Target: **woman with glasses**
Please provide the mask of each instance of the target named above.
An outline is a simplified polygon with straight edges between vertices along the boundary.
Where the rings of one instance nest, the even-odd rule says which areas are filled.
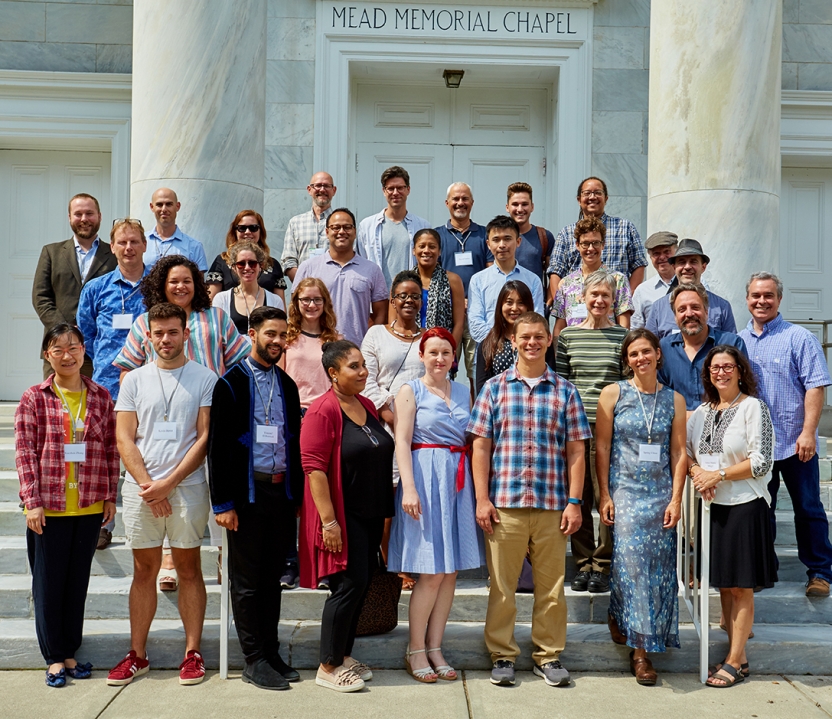
[[[301,517],[300,550],[302,587],[316,588],[323,577],[328,577],[331,593],[324,606],[321,623],[320,663],[315,684],[340,692],[359,691],[372,676],[369,667],[352,656],[358,621],[372,575],[377,567],[378,552],[386,518],[393,516],[392,465],[395,443],[379,421],[374,404],[361,395],[366,386],[368,370],[361,352],[353,342],[340,340],[323,344],[322,363],[331,383],[331,389],[312,403],[304,418],[300,437],[302,461],[307,479]]]
[[[258,284],[266,290],[278,295],[285,304],[285,294],[286,283],[280,263],[270,256],[270,250],[266,241],[267,233],[262,216],[254,210],[243,210],[236,215],[229,228],[226,238],[226,251],[216,257],[205,277],[209,296],[213,299],[219,292],[231,289],[239,284],[240,278],[232,272],[233,263],[229,254],[230,248],[238,242],[247,241],[259,246],[265,255],[262,272],[258,276]]]
[[[665,652],[667,647],[679,647],[676,560],[676,526],[681,514],[681,500],[686,468],[685,449],[685,405],[683,397],[658,381],[658,369],[663,361],[658,338],[644,328],[628,332],[621,346],[620,360],[629,379],[609,384],[602,390],[598,401],[595,427],[596,469],[600,493],[600,518],[605,525],[613,528],[613,547],[610,580],[609,630],[614,643],[630,645],[630,670],[640,685],[655,685],[657,676],[647,652]]]
[[[494,325],[489,333],[477,349],[475,387],[478,395],[487,380],[505,371],[515,363],[516,354],[511,342],[514,322],[521,314],[534,309],[533,297],[529,288],[524,282],[517,280],[509,280],[502,288],[497,300],[494,316]]]
[[[769,514],[771,499],[768,489],[773,463],[773,428],[768,406],[756,397],[757,385],[750,364],[737,348],[719,344],[709,352],[703,365],[702,378],[706,402],[694,411],[687,423],[687,463],[694,486],[705,501],[711,500],[710,584],[719,589],[722,611],[729,638],[729,649],[726,658],[711,670],[707,685],[716,688],[726,688],[744,680],[750,673],[746,652],[746,644],[753,624],[755,587],[771,588],[777,580],[777,566]]]
[[[314,400],[323,395],[329,388],[331,384],[321,362],[322,348],[325,343],[341,339],[341,335],[336,331],[336,319],[330,295],[321,279],[309,277],[301,280],[294,287],[288,314],[288,329],[282,362],[285,370],[298,386],[302,409],[306,410]]]
[[[282,297],[267,290],[258,284],[259,278],[263,272],[266,261],[266,254],[259,245],[246,241],[240,241],[229,248],[228,252],[229,260],[233,273],[239,281],[238,285],[215,295],[211,305],[220,309],[228,314],[240,334],[248,336],[249,320],[252,311],[257,307],[264,306],[275,307],[286,310]]]
[[[557,318],[554,329],[556,337],[564,327],[580,324],[588,317],[588,309],[583,300],[583,281],[592,273],[604,268],[615,280],[615,290],[610,314],[612,319],[622,327],[629,328],[630,318],[634,309],[627,279],[622,273],[609,270],[602,261],[602,254],[605,246],[606,226],[599,218],[590,216],[579,220],[574,229],[575,245],[582,261],[580,268],[564,276],[558,285],[551,311]]]
[[[92,665],[78,663],[74,656],[81,644],[85,604],[92,562],[101,526],[115,518],[119,463],[115,437],[115,415],[112,401],[107,390],[80,374],[85,355],[84,339],[78,327],[64,323],[51,328],[43,339],[42,354],[54,371],[45,381],[26,390],[15,413],[16,464],[27,527],[26,538],[32,581],[36,632],[41,653],[47,665],[46,684],[51,687],[64,687],[67,674],[75,679],[89,679]]]

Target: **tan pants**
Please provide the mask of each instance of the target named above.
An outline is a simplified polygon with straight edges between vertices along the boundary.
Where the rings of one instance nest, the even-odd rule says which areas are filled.
[[[564,588],[566,537],[560,530],[562,512],[538,509],[513,509],[497,508],[500,524],[493,524],[494,534],[486,535],[486,559],[491,581],[484,636],[492,661],[503,660],[515,661],[520,652],[514,637],[516,614],[515,593],[524,558],[529,550],[535,586],[531,636],[534,647],[532,658],[539,666],[557,659],[565,646],[567,626],[567,610]]]

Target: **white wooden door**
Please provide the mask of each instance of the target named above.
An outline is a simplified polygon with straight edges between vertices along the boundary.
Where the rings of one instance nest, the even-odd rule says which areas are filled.
[[[35,268],[43,245],[72,237],[68,221],[68,201],[74,194],[85,192],[97,198],[101,205],[103,216],[100,234],[107,241],[112,220],[110,209],[110,153],[21,150],[0,150],[0,334],[4,339],[0,347],[0,400],[18,400],[25,389],[42,380],[42,364],[38,359],[43,328],[32,306],[31,295]]]
[[[784,168],[782,172],[781,197],[781,213],[780,276],[784,284],[784,295],[780,310],[786,319],[800,323],[804,321],[832,320],[832,288],[829,283],[832,276],[832,168]],[[822,341],[822,326],[818,324],[803,324],[811,331]],[[832,391],[827,390],[827,405],[832,399]],[[832,353],[827,349],[827,361],[832,357]],[[828,333],[832,339],[832,324]]]

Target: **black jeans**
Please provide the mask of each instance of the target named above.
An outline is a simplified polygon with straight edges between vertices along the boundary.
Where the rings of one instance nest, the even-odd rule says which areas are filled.
[[[92,561],[95,551],[103,516],[99,513],[90,515],[47,517],[42,535],[27,529],[26,534],[29,563],[31,568],[36,632],[41,653],[47,664],[59,663],[74,657],[82,641],[85,605]]]
[[[229,568],[230,596],[237,633],[246,663],[252,663],[258,659],[276,656],[279,648],[278,631],[281,602],[281,590],[280,579],[288,549],[295,540],[295,509],[286,497],[284,485],[255,481],[255,504],[243,504],[235,508],[238,516],[238,530],[227,532]]]
[[[384,527],[384,518],[362,518],[346,512],[347,557],[347,570],[329,576],[331,594],[326,601],[322,616],[320,651],[320,663],[338,666],[342,664],[346,656],[351,656],[355,639],[358,621],[369,586],[370,580],[377,566],[377,558]]]

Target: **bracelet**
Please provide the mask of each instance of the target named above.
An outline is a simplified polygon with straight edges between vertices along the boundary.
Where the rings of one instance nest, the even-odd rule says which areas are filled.
[[[337,519],[334,520],[326,524],[322,525],[322,530],[324,531],[328,531],[335,528],[338,524],[338,523]]]

